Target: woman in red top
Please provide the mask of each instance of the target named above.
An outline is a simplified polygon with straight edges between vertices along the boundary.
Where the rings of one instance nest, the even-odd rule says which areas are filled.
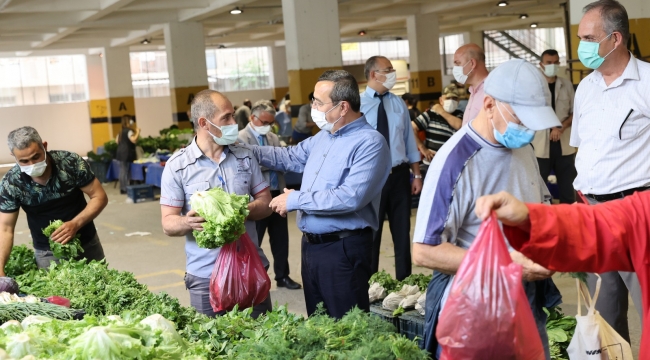
[[[551,270],[565,272],[588,272],[601,273],[611,271],[633,271],[637,274],[641,287],[643,306],[643,332],[641,342],[640,359],[650,359],[650,253],[650,191],[636,193],[623,199],[592,206],[580,204],[551,206],[539,204],[524,204],[508,193],[504,192],[479,198],[475,210],[478,217],[484,220],[489,216],[491,210],[495,210],[499,219],[503,222],[505,235],[512,246],[536,263]]]

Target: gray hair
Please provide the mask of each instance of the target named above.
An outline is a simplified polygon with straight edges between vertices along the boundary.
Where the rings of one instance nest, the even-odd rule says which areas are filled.
[[[359,87],[355,78],[348,72],[344,70],[327,70],[319,77],[318,82],[323,81],[330,81],[335,83],[330,95],[332,102],[347,101],[350,105],[353,112],[360,112],[360,100]]]
[[[191,103],[191,120],[194,125],[195,132],[199,130],[198,120],[200,118],[213,119],[219,110],[212,98],[212,94],[221,94],[218,92],[210,89],[206,89],[201,91],[196,94]]]
[[[276,111],[275,108],[270,101],[266,100],[260,100],[256,102],[252,106],[251,110],[251,114],[252,114],[258,117],[263,112],[269,113],[270,114],[274,116],[276,115]]]
[[[29,126],[25,126],[14,130],[9,133],[8,138],[8,146],[12,154],[13,154],[14,149],[22,150],[28,147],[35,142],[42,146],[42,140],[35,128]]]
[[[608,35],[614,32],[618,32],[622,35],[624,44],[626,43],[630,36],[628,15],[625,7],[615,0],[599,0],[586,5],[583,9],[583,14],[595,10],[599,10],[600,15],[603,22],[603,29],[606,33]]]
[[[370,73],[375,67],[378,59],[384,59],[389,60],[389,59],[383,56],[377,55],[378,56],[373,56],[368,59],[365,64],[364,68],[364,72],[365,78],[369,80],[370,76]]]

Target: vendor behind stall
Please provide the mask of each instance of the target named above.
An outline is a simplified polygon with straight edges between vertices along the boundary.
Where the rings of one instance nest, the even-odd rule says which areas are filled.
[[[81,257],[90,260],[104,260],[104,253],[93,222],[107,204],[107,196],[100,183],[91,171],[88,163],[77,154],[61,150],[47,151],[47,142],[43,142],[37,131],[33,127],[25,126],[11,132],[8,137],[8,146],[17,163],[4,177],[0,183],[0,276],[5,276],[4,267],[9,258],[13,244],[15,227],[21,206],[25,211],[35,250],[36,261],[40,269],[48,267],[51,261],[57,261],[50,249],[49,240],[41,231],[53,221],[61,220],[65,223],[50,236],[53,241],[65,244],[78,234],[84,251]],[[85,194],[91,199],[86,203]]]

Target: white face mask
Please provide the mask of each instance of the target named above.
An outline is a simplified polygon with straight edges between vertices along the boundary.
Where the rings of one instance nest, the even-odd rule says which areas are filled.
[[[443,104],[443,108],[446,112],[451,114],[452,113],[458,108],[458,101],[450,99],[446,99],[448,100],[444,100]]]
[[[559,65],[555,64],[545,64],[544,67],[544,72],[545,76],[550,77],[554,77],[556,76],[558,71]]]
[[[259,134],[261,135],[265,135],[269,133],[271,129],[271,127],[270,125],[266,125],[259,127],[256,126],[251,123],[252,128]]]
[[[39,177],[43,175],[47,167],[47,161],[46,163],[47,155],[47,154],[44,148],[43,149],[45,153],[45,158],[43,161],[30,165],[28,165],[24,166],[19,164],[19,166],[22,172],[29,176],[34,177]]]
[[[225,125],[220,127],[212,123],[206,119],[206,121],[217,128],[221,131],[222,135],[221,138],[217,137],[208,130],[214,141],[219,145],[224,146],[232,144],[237,140],[238,136],[238,124],[229,125]]]
[[[455,79],[458,83],[465,84],[468,79],[468,75],[474,70],[470,70],[467,74],[464,74],[464,68],[466,65],[471,63],[471,60],[464,65],[462,66],[454,66],[452,71]]]
[[[342,116],[337,120],[333,123],[329,123],[326,119],[326,115],[335,108],[340,105],[340,102],[325,113],[314,108],[311,109],[311,115],[314,122],[321,130],[331,131],[334,126],[342,117]]]
[[[386,89],[391,90],[394,86],[396,83],[397,78],[396,73],[396,71],[393,71],[393,72],[385,74],[386,79],[382,84]]]

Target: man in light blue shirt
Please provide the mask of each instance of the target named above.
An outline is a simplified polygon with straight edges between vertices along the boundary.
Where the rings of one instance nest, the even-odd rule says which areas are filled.
[[[307,312],[313,314],[318,303],[323,302],[328,314],[339,319],[354,306],[369,311],[368,282],[371,275],[370,268],[372,240],[372,232],[379,227],[378,214],[381,191],[390,171],[390,153],[384,138],[368,124],[364,116],[359,112],[360,102],[357,82],[351,74],[342,70],[330,70],[322,74],[315,87],[312,114],[315,123],[324,130],[292,147],[285,148],[264,146],[240,145],[251,149],[262,166],[279,171],[303,172],[302,189],[295,191],[285,189],[285,193],[274,198],[270,205],[278,214],[285,216],[288,211],[297,211],[298,228],[304,233],[302,241],[302,276]]]
[[[382,233],[383,221],[387,214],[394,245],[396,278],[401,281],[412,273],[410,242],[411,195],[418,195],[422,188],[422,178],[419,167],[420,155],[411,126],[409,112],[403,100],[389,91],[396,83],[396,72],[389,60],[382,56],[373,56],[367,60],[364,71],[368,82],[366,90],[361,94],[361,111],[365,116],[369,124],[379,131],[385,138],[389,146],[392,170],[383,188],[378,216],[379,224],[378,230],[374,234],[372,260],[372,269],[373,273],[378,271],[378,266]],[[409,166],[415,177],[411,183]]]

